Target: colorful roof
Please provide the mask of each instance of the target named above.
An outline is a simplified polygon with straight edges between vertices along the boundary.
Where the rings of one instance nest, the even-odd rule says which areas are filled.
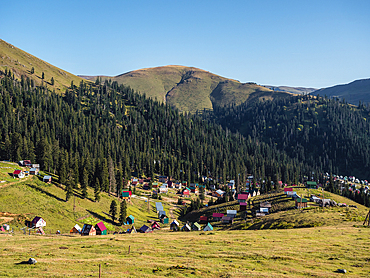
[[[247,206],[249,204],[242,202],[238,204],[241,206]]]
[[[208,220],[207,216],[200,216],[200,221],[207,221]]]
[[[163,206],[161,202],[156,202],[156,210],[159,211],[164,211],[164,210]]]
[[[99,231],[103,231],[107,229],[104,224],[103,222],[100,222],[95,225],[96,226],[101,230]]]
[[[305,198],[298,198],[297,197],[296,202],[301,203],[299,202],[305,203],[309,201]]]
[[[13,173],[13,175],[18,175],[23,171],[21,170],[15,170]]]
[[[248,194],[239,194],[238,196],[238,200],[247,200],[249,196]]]
[[[212,216],[214,218],[220,218],[224,216],[224,214],[222,213],[213,213]]]
[[[172,225],[175,224],[173,225],[179,226],[179,224],[177,220],[172,220],[174,221],[170,224]]]

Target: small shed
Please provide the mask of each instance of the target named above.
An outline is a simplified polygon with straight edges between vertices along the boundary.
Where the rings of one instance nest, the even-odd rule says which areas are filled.
[[[51,183],[52,179],[52,177],[48,175],[43,177],[43,182],[50,183]]]
[[[203,230],[204,231],[213,231],[213,228],[211,224],[209,223],[208,223]]]
[[[238,194],[238,202],[241,203],[245,203],[246,199],[247,201],[249,197],[249,194]]]
[[[160,226],[158,222],[154,221],[151,226],[151,229],[154,230],[160,230],[161,227]]]
[[[223,216],[221,220],[223,224],[232,224],[233,222],[233,220],[234,218],[230,216]]]
[[[84,224],[84,225],[81,231],[81,235],[83,236],[87,236],[96,235],[96,230],[93,225],[88,224]]]
[[[200,216],[199,222],[200,222],[204,223],[208,221],[208,217],[206,216]]]
[[[46,226],[46,222],[43,218],[36,216],[31,222],[31,227],[35,227],[36,228],[40,227],[44,227]]]
[[[295,201],[296,208],[299,209],[306,208],[307,206],[308,200],[305,198],[297,198]]]
[[[160,219],[160,222],[163,224],[168,224],[169,223],[169,219],[166,215],[162,215]]]
[[[221,221],[221,220],[224,215],[223,213],[213,213],[212,216],[213,220],[216,221]]]
[[[130,225],[134,224],[134,222],[135,218],[131,215],[129,215],[126,219],[127,224],[131,224]]]
[[[122,195],[121,195],[123,199],[127,200],[131,200],[130,199],[132,195],[132,192],[130,191],[122,191]]]
[[[21,170],[15,170],[13,173],[13,177],[19,178],[23,178],[25,177],[25,173]]]
[[[247,209],[248,204],[247,203],[243,203],[243,202],[239,204],[240,206],[240,211],[246,211]]]
[[[202,227],[201,229],[200,223],[199,225],[196,221],[194,224],[193,222],[192,229],[195,231],[201,231]]]
[[[71,235],[72,234],[81,234],[81,230],[82,230],[80,226],[77,224],[70,230]]]
[[[144,233],[148,233],[152,232],[152,229],[149,227],[145,225],[143,225],[139,230],[139,232]]]
[[[37,175],[39,172],[40,171],[36,168],[31,168],[29,172],[31,176],[32,175]]]
[[[174,231],[178,231],[179,229],[179,224],[177,220],[173,220],[173,221],[170,225],[170,230]]]
[[[181,231],[186,231],[187,232],[191,231],[191,227],[187,224],[185,224],[181,229]]]
[[[103,222],[102,221],[100,222],[95,225],[96,233],[98,235],[107,235],[107,229]]]
[[[227,210],[227,216],[232,217],[232,218],[236,217],[237,213],[237,210]]]

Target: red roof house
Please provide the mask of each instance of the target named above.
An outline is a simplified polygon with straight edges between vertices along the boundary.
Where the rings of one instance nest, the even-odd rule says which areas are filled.
[[[25,176],[25,173],[21,170],[15,170],[13,173],[13,177],[22,178],[26,177]]]
[[[208,222],[208,220],[207,216],[200,216],[199,222]]]
[[[214,221],[220,221],[224,215],[223,213],[213,213],[213,215],[212,216]]]
[[[96,233],[98,235],[107,235],[107,229],[103,222],[100,222],[95,225]]]
[[[249,197],[249,194],[238,194],[238,202],[241,203],[245,203],[246,199],[247,201]]]

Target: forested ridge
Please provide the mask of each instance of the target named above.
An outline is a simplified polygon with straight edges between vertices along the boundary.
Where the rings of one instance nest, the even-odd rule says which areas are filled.
[[[343,175],[355,175],[362,179],[370,178],[370,126],[369,122],[370,108],[360,103],[357,107],[340,100],[323,97],[301,96],[292,96],[292,97],[270,101],[250,103],[245,103],[239,106],[225,107],[214,107],[214,112],[206,116],[211,119],[234,132],[239,132],[255,141],[261,141],[271,145],[275,145],[277,149],[284,151],[291,157],[303,162],[313,165],[326,172]]]
[[[182,114],[166,105],[136,93],[130,88],[107,81],[103,84],[99,84],[98,79],[95,85],[82,82],[77,86],[72,84],[63,97],[42,86],[35,87],[29,78],[24,78],[19,82],[14,80],[10,72],[1,73],[0,104],[1,159],[16,161],[26,159],[40,163],[42,169],[59,174],[61,183],[69,183],[76,187],[92,186],[102,191],[120,190],[123,178],[130,178],[132,170],[139,175],[153,176],[157,172],[180,180],[197,181],[202,175],[214,177],[223,181],[227,179],[236,179],[239,173],[242,182],[247,174],[251,174],[262,179],[296,181],[316,169],[282,153],[274,146],[244,138],[241,134],[225,131],[220,125],[211,123],[198,115]],[[108,169],[114,169],[114,176]]]

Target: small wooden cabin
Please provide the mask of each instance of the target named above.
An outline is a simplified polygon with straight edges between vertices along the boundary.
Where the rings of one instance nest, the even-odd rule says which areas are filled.
[[[47,183],[51,183],[52,179],[52,177],[48,175],[43,177],[43,182]]]
[[[93,225],[88,224],[84,224],[84,225],[81,231],[81,235],[84,236],[89,236],[96,235],[96,230]]]
[[[103,222],[102,221],[100,222],[95,225],[96,233],[98,235],[107,235],[107,229]]]
[[[130,225],[134,224],[134,222],[135,218],[131,215],[129,215],[126,219],[127,224],[131,224]]]
[[[178,231],[179,229],[179,224],[177,220],[173,220],[173,221],[170,225],[170,230],[174,231]]]
[[[81,228],[77,223],[70,231],[71,234],[81,234],[82,229]]]
[[[208,223],[203,230],[204,231],[213,231],[213,228],[211,224],[209,223]]]

